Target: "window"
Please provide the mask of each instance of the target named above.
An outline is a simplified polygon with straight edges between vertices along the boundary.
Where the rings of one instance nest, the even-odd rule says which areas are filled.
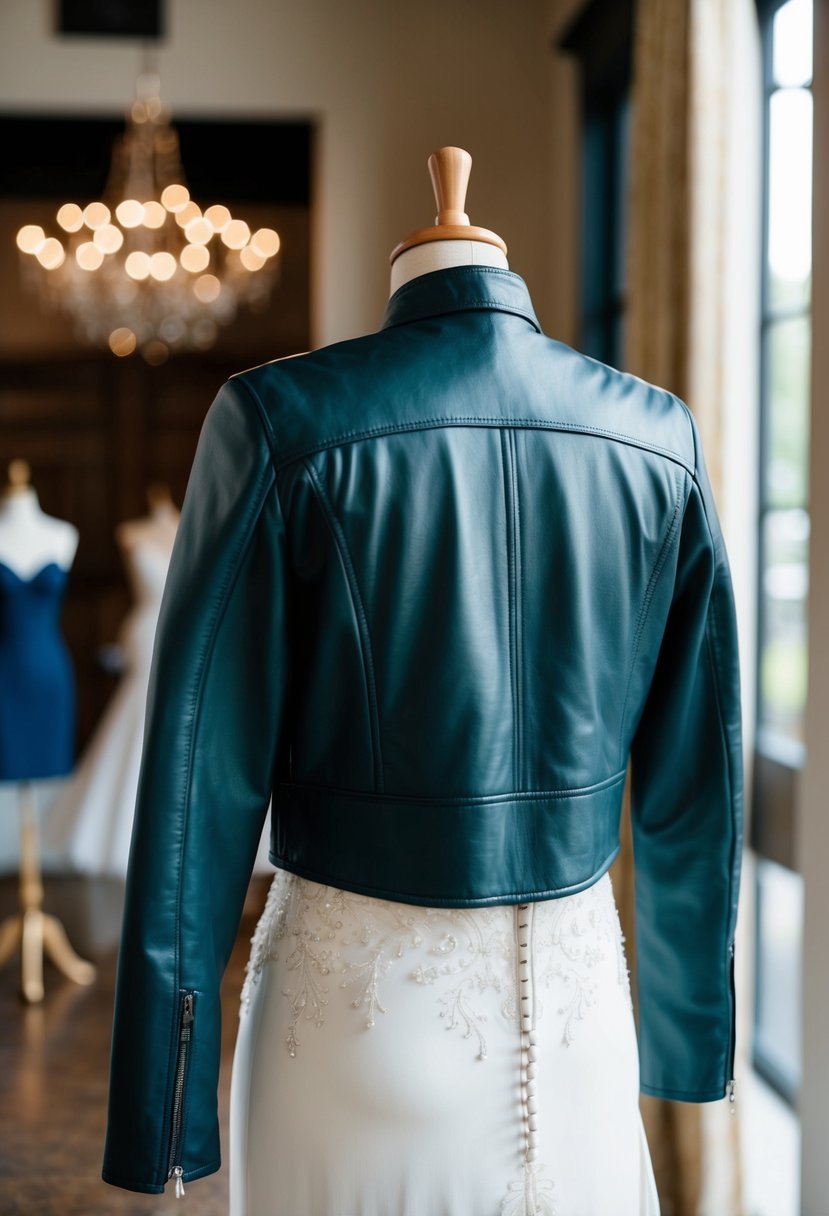
[[[557,48],[575,53],[580,58],[582,89],[581,247],[582,255],[580,332],[576,343],[583,353],[622,370],[624,357],[625,247],[627,183],[629,159],[630,91],[633,12],[632,0],[591,0],[557,41]]]
[[[756,739],[751,843],[757,853],[756,1010],[753,1065],[785,1097],[794,1104],[800,1077],[799,965],[802,933],[802,880],[794,867],[794,816],[796,780],[804,759],[803,732],[807,668],[809,381],[811,329],[812,0],[758,0],[763,43],[763,110],[764,116],[762,289],[760,327],[761,358],[758,627]]]

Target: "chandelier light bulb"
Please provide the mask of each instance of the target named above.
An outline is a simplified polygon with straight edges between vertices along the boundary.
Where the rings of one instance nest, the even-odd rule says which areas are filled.
[[[51,237],[46,239],[38,250],[36,256],[41,265],[48,270],[55,269],[61,265],[65,259],[65,251],[60,241],[57,238]]]
[[[85,241],[78,246],[75,251],[75,255],[78,266],[82,269],[89,271],[97,270],[101,266],[104,256],[103,252],[91,241]]]
[[[83,219],[85,224],[92,230],[98,229],[109,222],[111,216],[110,209],[102,202],[96,201],[87,205],[83,212]]]
[[[39,224],[26,224],[15,233],[25,285],[36,289],[48,307],[58,306],[71,318],[80,341],[100,345],[120,359],[138,352],[148,363],[159,363],[178,350],[205,350],[214,343],[221,327],[231,322],[242,304],[260,310],[274,280],[280,237],[272,227],[253,230],[244,220],[234,218],[229,207],[215,200],[203,211],[190,195],[180,157],[179,136],[160,97],[158,76],[152,73],[139,76],[134,101],[127,111],[124,132],[113,144],[109,171],[101,198],[88,203],[64,202],[55,210],[56,236],[49,236]],[[23,267],[24,255],[32,255],[37,263],[29,269]]]
[[[246,246],[239,251],[239,256],[241,264],[248,270],[252,271],[259,270],[266,263],[266,258],[258,253],[252,244]]]
[[[200,245],[206,245],[212,238],[214,234],[214,230],[211,224],[206,217],[199,216],[191,220],[185,225],[184,230],[187,240],[193,244]]]
[[[133,251],[127,257],[125,263],[125,269],[127,273],[132,279],[140,281],[146,279],[150,273],[150,258],[148,254],[142,251]]]
[[[176,213],[182,210],[187,204],[189,200],[189,192],[185,186],[176,183],[166,186],[162,192],[161,197],[161,203],[170,213]]]
[[[76,203],[66,203],[60,207],[56,215],[57,222],[65,231],[72,232],[78,231],[82,227],[84,220],[82,209]]]
[[[173,277],[176,270],[177,263],[174,257],[171,253],[164,251],[160,251],[153,254],[150,258],[150,273],[155,280],[162,281],[166,281]]]
[[[16,242],[18,247],[22,252],[30,254],[36,254],[43,244],[46,238],[43,228],[38,225],[25,225],[19,229],[16,238]]]
[[[134,333],[127,327],[120,327],[111,332],[109,339],[109,346],[113,353],[120,357],[125,357],[133,353],[136,347],[136,338]]]
[[[158,365],[164,362],[168,358],[169,350],[166,344],[158,339],[152,339],[142,348],[142,352],[146,361],[152,365]]]
[[[106,224],[95,231],[93,238],[93,242],[103,253],[110,254],[118,251],[123,244],[124,238],[123,234],[117,226],[112,224]]]
[[[250,229],[248,225],[245,221],[239,219],[235,219],[230,221],[221,234],[221,239],[229,248],[236,249],[240,249],[246,245],[250,236]]]
[[[126,199],[119,203],[116,209],[116,216],[120,224],[125,228],[133,228],[138,226],[143,222],[144,216],[144,207],[137,199]]]
[[[175,218],[178,225],[183,229],[194,219],[201,217],[201,208],[194,202],[190,199],[184,206],[175,213]]]
[[[143,226],[153,229],[162,227],[167,217],[167,213],[164,207],[157,200],[151,200],[144,203],[143,208]]]
[[[211,226],[215,233],[222,233],[232,219],[231,213],[226,206],[219,204],[214,204],[207,208],[204,213],[204,217]]]
[[[198,299],[204,303],[212,302],[218,298],[221,288],[221,284],[217,277],[211,274],[203,274],[196,280],[193,290]]]
[[[251,236],[250,247],[264,259],[274,256],[279,250],[281,242],[278,233],[270,228],[260,228]]]
[[[180,256],[180,263],[185,270],[192,273],[196,273],[206,270],[210,260],[210,253],[205,245],[198,245],[188,244],[182,250]]]

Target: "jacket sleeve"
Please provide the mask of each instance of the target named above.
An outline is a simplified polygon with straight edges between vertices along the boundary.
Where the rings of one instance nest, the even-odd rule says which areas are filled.
[[[108,1118],[102,1173],[104,1181],[135,1191],[162,1193],[168,1178],[196,1179],[221,1168],[217,1106],[221,1040],[220,984],[233,947],[280,756],[285,693],[288,676],[285,528],[279,504],[267,422],[243,381],[232,378],[221,387],[205,418],[189,479],[159,615],[150,676],[142,756],[126,883],[125,906],[117,968],[109,1083]]]
[[[641,1092],[666,1098],[700,1102],[724,1098],[733,1079],[735,1024],[734,995],[734,945],[743,843],[743,770],[737,622],[730,570],[695,420],[685,403],[695,447],[695,473],[689,484],[673,558],[664,568],[674,579],[654,672],[631,746],[631,820],[635,874],[635,924]]]

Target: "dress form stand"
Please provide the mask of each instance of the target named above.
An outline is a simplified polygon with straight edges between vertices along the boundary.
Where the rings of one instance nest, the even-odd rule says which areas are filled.
[[[95,980],[96,967],[78,956],[70,944],[62,924],[55,916],[44,913],[37,817],[31,782],[42,776],[61,775],[60,771],[49,772],[48,756],[45,773],[33,768],[29,777],[19,773],[3,779],[14,780],[17,786],[20,815],[20,841],[19,912],[0,923],[0,966],[5,964],[19,946],[21,954],[21,996],[29,1003],[41,1002],[44,996],[43,967],[44,951],[67,977],[81,984],[89,984]],[[47,516],[40,508],[36,492],[29,482],[30,470],[26,461],[16,460],[9,465],[9,483],[0,500],[0,562],[21,585],[33,585],[37,577],[54,566],[65,575],[74,558],[79,534],[72,524]]]
[[[390,254],[391,272],[390,295],[411,278],[454,265],[487,265],[508,269],[507,246],[500,236],[488,229],[472,225],[464,209],[472,161],[470,154],[459,147],[445,146],[431,154],[427,161],[438,211],[434,225],[415,230],[397,244]]]
[[[130,570],[128,556],[140,543],[157,543],[162,550],[169,553],[172,549],[180,517],[179,512],[174,503],[168,485],[161,483],[152,483],[147,488],[148,515],[140,519],[125,521],[117,526],[116,539]]]
[[[180,516],[166,485],[152,484],[147,488],[148,513],[143,517],[119,523],[114,532],[134,601],[118,629],[117,639],[106,647],[108,669],[119,672],[119,681],[72,775],[54,801],[42,835],[53,853],[73,872],[122,880],[126,878],[140,767],[146,703],[155,634],[162,597]]]

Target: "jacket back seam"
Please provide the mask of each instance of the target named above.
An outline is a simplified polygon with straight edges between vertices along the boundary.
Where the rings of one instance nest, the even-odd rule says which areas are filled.
[[[684,480],[677,476],[676,481],[677,491],[672,516],[649,578],[638,616],[625,690],[620,717],[618,745],[618,752],[620,764],[623,758],[623,738],[628,700],[639,647],[655,586],[666,560],[671,540],[677,528],[681,502],[683,498]]]
[[[353,442],[385,435],[452,426],[482,425],[499,428],[520,426],[529,429],[543,429],[597,435],[664,456],[685,468],[694,477],[695,469],[679,452],[609,428],[593,427],[583,423],[567,423],[534,418],[470,415],[449,415],[410,422],[397,422],[359,430],[341,433],[329,439],[303,447],[295,452],[287,452],[275,460],[276,467],[280,468],[346,442]]]
[[[525,750],[524,709],[523,615],[524,611],[523,582],[523,560],[521,538],[521,525],[517,451],[515,428],[508,428],[512,466],[512,476],[515,528],[514,551],[515,584],[516,592],[515,617],[516,683],[516,696],[518,716],[517,763],[517,776],[519,785],[523,783],[524,777]]]
[[[507,426],[499,430],[504,492],[507,570],[508,657],[512,705],[513,731],[512,745],[514,783],[519,789],[523,782],[521,751],[522,733],[519,638],[519,594],[518,587],[519,571],[516,485],[512,431]]]
[[[178,992],[181,985],[181,918],[182,880],[194,753],[194,740],[198,731],[203,687],[219,628],[245,553],[252,541],[254,523],[261,513],[269,490],[277,482],[271,462],[259,472],[251,502],[246,514],[237,547],[228,564],[224,583],[219,588],[207,638],[201,658],[197,681],[190,703],[191,726],[188,735],[184,785],[181,803],[182,821],[181,840],[177,864],[174,933],[175,952],[173,974],[176,998],[173,1003],[168,1050],[168,1082],[165,1092],[165,1111],[169,1109],[172,1090],[178,1004]],[[161,1129],[157,1162],[159,1174],[165,1179],[166,1161],[166,1117]]]
[[[383,791],[384,785],[379,713],[372,645],[368,620],[344,531],[320,478],[310,459],[304,458],[303,462],[340,556],[357,626],[357,634],[366,686],[368,714],[371,727],[373,772],[375,784],[378,790]]]

